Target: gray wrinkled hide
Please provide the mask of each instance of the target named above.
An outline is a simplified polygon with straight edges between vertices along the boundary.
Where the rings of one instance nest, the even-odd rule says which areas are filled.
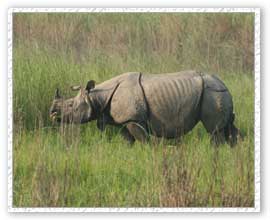
[[[208,75],[203,75],[204,83],[204,90],[202,99],[201,114],[201,120],[204,126],[209,133],[211,133],[216,130],[218,130],[225,127],[230,119],[231,115],[233,112],[233,106],[232,99],[231,95],[225,85],[217,77]]]
[[[109,105],[109,114],[114,124],[124,124],[131,121],[137,122],[145,127],[153,134],[159,137],[172,138],[181,136],[189,131],[201,120],[208,132],[211,133],[225,127],[233,111],[232,98],[224,84],[216,77],[199,73],[195,71],[183,71],[183,72],[164,74],[156,74],[126,73],[104,82],[98,85],[91,93],[91,97],[94,103],[99,106],[99,109],[104,109]]]
[[[199,73],[191,71],[189,72],[183,72],[170,74],[144,75],[142,78],[142,85],[145,91],[145,95],[149,106],[149,120],[151,129],[156,136],[164,136],[170,138],[178,136],[187,132],[195,126],[199,119],[199,105],[201,96],[203,89],[203,82]]]
[[[111,103],[110,109],[111,115],[116,123],[121,124],[127,121],[142,121],[147,120],[146,114],[147,110],[147,106],[144,100],[144,96],[139,81],[140,73],[127,73],[124,81],[120,84],[112,98]]]

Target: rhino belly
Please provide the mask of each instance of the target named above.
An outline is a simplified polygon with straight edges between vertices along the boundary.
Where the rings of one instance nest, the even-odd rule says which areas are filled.
[[[143,86],[148,104],[149,108],[149,128],[153,135],[160,137],[171,138],[178,137],[190,131],[197,123],[199,119],[199,106],[202,90],[202,82],[201,77],[192,76],[190,77],[182,77],[181,75],[172,77],[166,76],[158,78],[159,77],[149,77],[143,80]]]
[[[179,137],[184,134],[188,132],[197,124],[198,120],[198,111],[194,111],[189,114],[171,114],[170,117],[165,117],[161,116],[155,111],[154,111],[150,113],[149,128],[152,134],[158,137],[172,138]],[[165,111],[170,111],[170,109],[169,109]]]

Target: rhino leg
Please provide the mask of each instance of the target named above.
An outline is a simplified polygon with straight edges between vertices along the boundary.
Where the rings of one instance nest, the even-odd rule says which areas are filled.
[[[242,136],[239,129],[235,127],[234,123],[233,123],[235,118],[234,113],[232,113],[230,121],[229,121],[224,130],[225,134],[225,138],[227,143],[232,147],[234,147],[237,142],[238,139],[242,139]]]
[[[211,143],[216,146],[221,145],[219,144],[224,144],[225,142],[225,134],[224,129],[219,129],[221,130],[214,131],[211,135]]]
[[[147,131],[146,126],[143,125],[139,123],[133,122],[131,122],[126,125],[128,126],[126,126],[130,134],[137,140],[141,142],[147,142],[149,138],[149,135]]]
[[[135,140],[134,136],[132,136],[128,129],[125,127],[121,129],[121,133],[124,139],[130,143],[128,144],[132,144],[131,145],[135,142]]]
[[[231,145],[231,143],[236,143],[236,138],[238,131],[233,124],[234,118],[233,108],[232,97],[230,93],[226,87],[223,82],[222,82],[216,77],[207,75],[209,76],[204,76],[204,89],[201,104],[200,120],[201,120],[208,133],[211,134],[213,142],[216,144],[227,142]]]
[[[106,119],[103,117],[99,117],[97,120],[97,128],[101,131],[103,132],[105,129],[106,123]]]
[[[231,120],[230,121],[229,119],[227,124],[224,128],[217,130],[213,131],[211,135],[211,142],[216,145],[223,144],[225,143],[225,141],[232,147],[234,147],[236,144],[238,140],[243,138],[241,133],[239,129],[235,127],[235,126]],[[233,113],[232,115],[234,115]]]
[[[203,124],[207,131],[211,136],[212,140],[212,144],[213,143],[217,145],[221,144],[228,140],[228,133],[230,121],[230,117],[232,113],[233,108],[232,104],[231,97],[228,92],[221,92],[209,91],[205,90],[204,93],[201,110],[200,118]]]

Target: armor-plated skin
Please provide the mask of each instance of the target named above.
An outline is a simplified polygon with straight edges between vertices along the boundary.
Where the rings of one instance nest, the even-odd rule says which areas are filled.
[[[203,90],[203,81],[201,75],[191,71],[182,73],[170,74],[142,75],[142,86],[145,92],[145,96],[149,107],[149,121],[150,127],[154,135],[159,137],[174,138],[186,133],[192,129],[197,123],[199,119],[200,105],[200,100]]]
[[[97,120],[97,127],[103,131],[107,123],[124,127],[123,132],[125,138],[132,142],[136,139],[144,141],[148,138],[149,134],[159,137],[170,138],[177,138],[188,132],[200,121],[201,121],[216,143],[222,142],[225,140],[232,145],[236,143],[239,132],[237,128],[233,125],[234,118],[232,98],[224,83],[216,77],[194,71],[183,71],[178,73],[158,74],[144,74],[137,72],[123,74],[106,81],[95,86],[93,81],[89,81],[86,88],[81,88],[79,94],[72,99],[67,100],[69,104],[62,104],[63,108],[61,109],[60,104],[54,101],[50,112],[53,117],[56,115],[63,115],[61,122],[71,123],[71,120],[65,121],[65,118],[72,118],[74,123],[84,123],[93,120]],[[71,102],[74,105],[68,109],[66,106],[70,106]]]

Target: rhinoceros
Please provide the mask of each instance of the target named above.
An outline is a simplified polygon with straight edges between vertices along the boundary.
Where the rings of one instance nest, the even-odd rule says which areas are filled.
[[[97,85],[94,80],[90,80],[85,87],[77,86],[73,86],[71,90],[79,90],[77,96],[68,99],[64,99],[60,96],[59,89],[56,89],[55,97],[52,105],[50,109],[50,116],[52,120],[61,123],[86,123],[97,119],[97,126],[102,132],[107,124],[121,126],[123,135],[132,144],[136,139],[142,142],[147,141],[150,135],[167,139],[178,138],[190,131],[200,120],[211,137],[211,140],[217,144],[226,142],[232,146],[237,142],[237,138],[239,134],[239,129],[235,127],[234,123],[235,115],[233,111],[233,107],[232,96],[222,81],[217,76],[189,70],[175,73],[159,74],[145,74],[138,72],[133,72],[125,73]]]

